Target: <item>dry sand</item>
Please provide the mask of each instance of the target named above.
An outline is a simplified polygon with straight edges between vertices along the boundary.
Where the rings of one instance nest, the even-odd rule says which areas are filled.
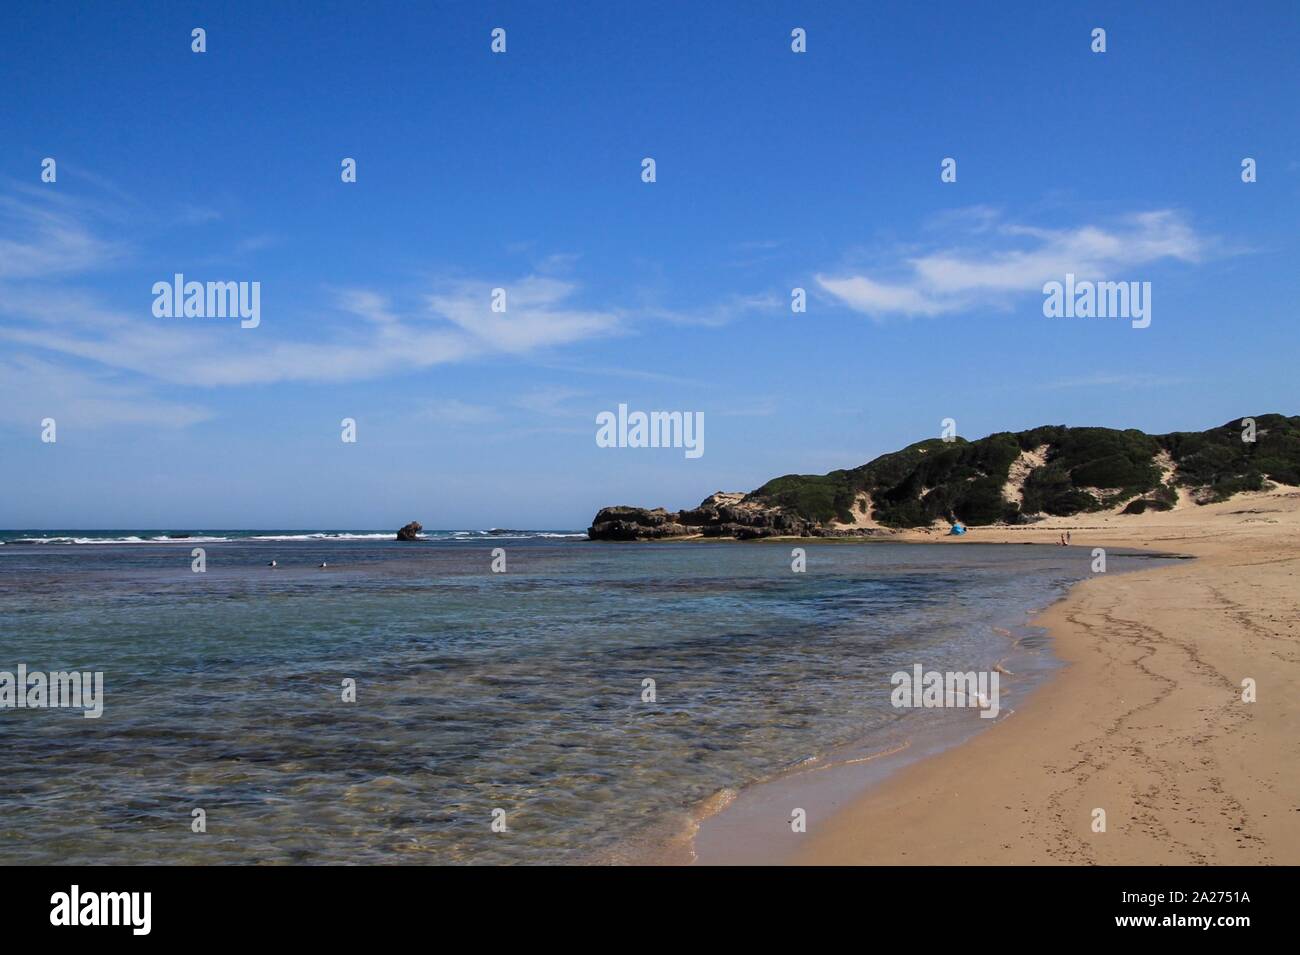
[[[1173,511],[1135,516],[1103,515],[1051,520],[1025,528],[977,528],[953,541],[1054,543],[1067,528],[1075,546],[1149,548],[1197,557],[1153,570],[1089,578],[1035,621],[1048,627],[1065,668],[1004,721],[953,749],[913,764],[824,820],[810,822],[805,844],[791,861],[813,864],[1299,864],[1300,848],[1300,489],[1280,488],[1201,507],[1186,501]],[[1242,680],[1257,683],[1257,702],[1242,702]],[[1093,832],[1093,811],[1106,812],[1106,832]],[[937,533],[922,531],[900,535],[905,539],[938,540]]]

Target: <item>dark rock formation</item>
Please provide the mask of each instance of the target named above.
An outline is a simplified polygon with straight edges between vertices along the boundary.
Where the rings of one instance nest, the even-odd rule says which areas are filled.
[[[775,536],[803,536],[818,535],[820,531],[813,522],[802,519],[787,509],[742,502],[745,494],[716,492],[695,508],[671,513],[662,508],[650,509],[626,506],[606,507],[598,513],[588,531],[589,538],[595,540],[644,540],[696,535],[707,537],[733,537],[741,540]]]
[[[412,521],[397,531],[396,539],[400,541],[412,541],[418,539],[418,535],[422,530],[422,526],[419,522]]]
[[[678,514],[668,512],[661,508],[651,509],[623,506],[603,508],[596,516],[588,533],[591,539],[622,540],[652,539],[686,535],[693,532],[677,521]]]

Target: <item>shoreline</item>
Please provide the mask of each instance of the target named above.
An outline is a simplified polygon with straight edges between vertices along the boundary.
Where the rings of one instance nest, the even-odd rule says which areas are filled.
[[[1294,864],[1300,861],[1300,762],[1296,731],[1300,716],[1293,689],[1300,681],[1300,653],[1295,652],[1300,606],[1300,491],[1282,487],[1213,504],[1140,515],[1101,515],[1055,519],[1024,527],[983,528],[955,540],[926,530],[898,534],[897,540],[1053,544],[1061,531],[1071,529],[1074,546],[1119,547],[1199,558],[1080,581],[1030,621],[1049,632],[1052,652],[1061,664],[1018,705],[1015,714],[948,747],[925,753],[834,803],[825,815],[809,815],[807,833],[793,837],[788,851],[759,850],[765,861],[799,864]],[[813,791],[796,774],[781,782],[793,805]],[[1241,680],[1256,680],[1258,702],[1242,703]],[[1095,809],[1106,812],[1106,832],[1093,832]]]
[[[728,792],[725,802],[706,801],[695,819],[693,833],[675,853],[663,852],[654,860],[662,864],[732,865],[790,863],[806,837],[792,833],[787,822],[792,807],[802,808],[809,818],[827,819],[839,808],[864,797],[908,767],[960,747],[978,735],[1004,723],[1051,682],[1066,664],[1057,654],[1049,633],[1041,619],[1048,609],[1064,601],[1081,579],[1065,585],[1043,601],[1020,607],[1018,621],[1008,617],[988,621],[990,631],[1006,640],[1004,651],[987,664],[1003,673],[1000,694],[1002,712],[991,722],[979,718],[979,710],[945,709],[939,719],[922,724],[901,723],[890,737],[874,735],[840,743],[779,774]],[[1188,558],[1164,552],[1117,548],[1112,557],[1176,560]],[[908,540],[894,543],[935,544],[933,540]],[[1139,568],[1131,565],[1115,573],[1134,574]]]
[[[1053,652],[1045,629],[1032,622],[1044,609],[1063,599],[1072,583],[1061,582],[1019,602],[1003,604],[995,616],[981,617],[990,638],[983,661],[971,661],[974,669],[998,669],[1002,675],[999,720],[982,720],[977,709],[930,710],[922,720],[902,719],[816,748],[815,752],[750,782],[717,790],[683,808],[668,811],[663,819],[627,838],[612,849],[592,852],[585,864],[692,865],[779,864],[793,847],[787,825],[789,806],[803,807],[810,816],[822,816],[825,805],[860,793],[913,763],[957,745],[1010,715],[1062,665]],[[1140,553],[1125,549],[1123,559],[1170,555]],[[877,541],[881,543],[928,545],[932,549],[934,541]]]

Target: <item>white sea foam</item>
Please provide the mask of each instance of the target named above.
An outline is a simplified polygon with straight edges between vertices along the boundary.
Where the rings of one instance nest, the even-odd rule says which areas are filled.
[[[124,544],[147,543],[152,542],[136,536],[130,536],[119,538],[60,537],[26,538],[13,539],[10,543],[17,544]]]

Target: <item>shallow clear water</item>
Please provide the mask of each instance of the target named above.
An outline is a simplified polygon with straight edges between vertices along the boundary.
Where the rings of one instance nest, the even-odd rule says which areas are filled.
[[[770,776],[837,743],[882,735],[899,720],[924,720],[925,712],[890,707],[890,673],[918,664],[956,671],[991,666],[1007,649],[994,627],[1015,628],[1089,571],[1090,553],[1082,548],[806,543],[807,573],[791,572],[791,545],[718,542],[617,545],[551,538],[460,536],[404,544],[375,538],[207,542],[207,573],[190,571],[190,542],[104,545],[18,544],[11,533],[0,551],[0,670],[103,670],[106,708],[97,721],[72,710],[0,709],[0,836],[7,862],[449,862],[576,861],[658,831],[711,794]],[[492,547],[506,548],[507,573],[491,573]],[[206,810],[207,833],[191,833],[192,809]],[[508,832],[492,832],[493,809],[504,809]],[[646,678],[656,681],[657,703],[641,702]],[[346,678],[357,683],[356,703],[340,701]],[[1111,555],[1112,572],[1133,560]]]

